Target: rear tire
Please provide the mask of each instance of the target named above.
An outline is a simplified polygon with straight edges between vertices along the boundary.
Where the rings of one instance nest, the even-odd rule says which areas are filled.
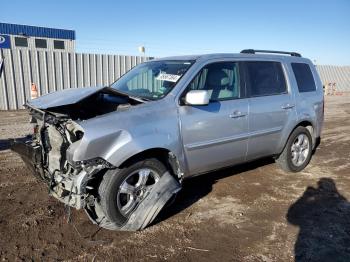
[[[141,160],[121,169],[108,170],[103,177],[103,178],[99,187],[100,205],[105,215],[108,220],[122,226],[127,220],[137,207],[139,202],[146,196],[154,184],[158,182],[160,178],[167,170],[163,163],[153,157],[149,159]]]
[[[308,129],[302,126],[299,126],[292,132],[286,144],[284,149],[281,153],[276,160],[277,164],[285,171],[290,172],[299,172],[303,170],[308,164],[311,158],[312,154],[312,138]]]

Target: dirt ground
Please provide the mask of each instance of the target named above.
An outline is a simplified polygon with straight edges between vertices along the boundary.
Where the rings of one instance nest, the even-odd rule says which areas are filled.
[[[182,190],[174,204],[163,211],[155,224],[140,232],[117,232],[100,229],[91,223],[83,211],[72,210],[72,223],[67,223],[67,213],[63,205],[48,195],[47,188],[31,175],[18,156],[8,149],[8,137],[21,137],[30,132],[30,127],[27,123],[28,117],[25,111],[0,112],[0,261],[143,261],[331,261],[350,261],[350,202],[346,199],[350,199],[350,95],[326,98],[326,120],[321,144],[304,172],[293,174],[283,173],[270,158],[212,173],[186,181]]]

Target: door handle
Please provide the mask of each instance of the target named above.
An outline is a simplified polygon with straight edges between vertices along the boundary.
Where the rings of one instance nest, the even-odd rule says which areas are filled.
[[[231,118],[238,118],[246,116],[246,114],[245,114],[240,111],[237,110],[235,111],[231,114],[228,116]]]
[[[290,109],[296,107],[294,106],[296,105],[292,104],[287,103],[287,104],[281,106],[282,109]]]

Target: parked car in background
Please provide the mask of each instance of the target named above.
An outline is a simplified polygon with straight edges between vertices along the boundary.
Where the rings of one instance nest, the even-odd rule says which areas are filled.
[[[27,103],[34,125],[33,139],[26,142],[14,141],[13,149],[21,154],[24,161],[33,169],[34,173],[48,184],[51,195],[68,205],[77,208],[84,208],[94,222],[104,219],[116,225],[124,225],[166,172],[170,174],[180,183],[186,178],[229,166],[269,156],[273,157],[283,170],[290,172],[299,172],[307,166],[321,133],[324,115],[324,104],[322,83],[311,61],[293,52],[262,51],[248,49],[238,54],[215,54],[174,57],[157,59],[138,65],[109,86],[65,90],[43,96]]]

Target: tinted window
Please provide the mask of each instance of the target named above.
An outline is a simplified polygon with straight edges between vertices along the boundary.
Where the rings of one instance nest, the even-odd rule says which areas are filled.
[[[286,92],[286,84],[284,75],[281,64],[278,62],[273,62],[257,61],[255,62],[246,62],[247,67],[248,81],[250,84],[250,96],[261,96],[274,95],[281,94]]]
[[[35,39],[35,47],[38,48],[47,48],[47,41],[44,39]]]
[[[310,68],[309,65],[301,63],[291,63],[292,67],[297,83],[299,91],[300,92],[309,92],[314,91],[317,89],[316,88],[313,76]]]
[[[23,37],[15,37],[15,46],[20,47],[28,47],[28,43],[27,38]]]
[[[54,49],[65,49],[64,41],[56,40],[54,40]]]
[[[232,99],[239,98],[241,97],[238,63],[232,62],[224,62],[220,63],[216,63],[210,64],[204,67],[199,73],[192,81],[189,86],[189,90],[208,90],[211,96],[212,101]]]

